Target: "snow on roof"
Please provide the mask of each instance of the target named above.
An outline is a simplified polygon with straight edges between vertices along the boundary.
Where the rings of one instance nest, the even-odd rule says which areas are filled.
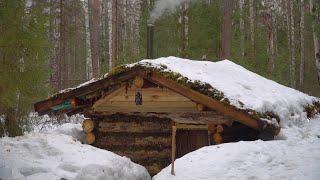
[[[181,78],[186,77],[190,83],[197,82],[201,84],[209,84],[213,88],[207,90],[218,91],[223,94],[223,100],[227,99],[230,103],[232,105],[240,109],[248,109],[256,111],[260,113],[272,112],[279,116],[280,120],[283,122],[290,119],[297,120],[302,120],[306,119],[305,106],[310,105],[316,101],[320,101],[319,98],[313,97],[291,88],[282,85],[271,80],[265,78],[242,67],[229,60],[224,60],[216,62],[206,61],[199,61],[179,58],[170,56],[172,57],[164,57],[152,60],[148,59],[124,66],[124,70],[139,66],[149,68],[157,69],[162,72],[173,73],[181,75]],[[80,87],[87,86],[100,79],[93,79],[84,83],[75,88],[70,88],[66,90],[62,90],[60,93],[66,92]],[[104,75],[101,79],[115,74],[114,73]]]
[[[137,63],[141,66],[149,66],[161,69],[166,66],[165,71],[178,73],[194,82],[197,81],[210,84],[214,88],[223,93],[226,98],[230,101],[230,104],[240,109],[251,109],[261,113],[264,113],[269,111],[277,114],[281,120],[287,120],[293,118],[297,120],[306,118],[306,113],[304,113],[304,106],[311,104],[315,101],[319,101],[319,98],[313,97],[291,88],[287,87],[265,78],[244,68],[241,66],[236,64],[229,60],[224,60],[216,62],[204,61],[198,61],[173,57],[167,57],[163,58],[159,58],[154,60],[143,60]]]

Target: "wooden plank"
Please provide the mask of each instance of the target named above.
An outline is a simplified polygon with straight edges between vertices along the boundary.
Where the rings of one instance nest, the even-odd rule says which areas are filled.
[[[167,94],[156,94],[146,93],[142,91],[143,102],[144,101],[149,101],[153,102],[160,101],[175,101],[190,102],[190,100],[182,96],[179,96]],[[113,101],[128,102],[134,102],[135,100],[135,94],[122,94],[114,97],[109,100],[109,101]]]
[[[176,127],[177,129],[186,130],[206,130],[208,129],[208,125],[204,124],[197,124],[199,125],[191,124],[186,124],[176,123]]]
[[[161,132],[162,133],[169,132],[171,131],[171,127],[170,124],[166,123],[161,123],[156,121],[152,121],[132,122],[110,122],[102,121],[100,122],[99,123],[99,127],[98,127],[100,132],[122,132],[141,133],[149,133],[154,132],[152,133],[157,133]]]
[[[222,113],[224,115],[234,119],[248,126],[257,130],[262,130],[262,128],[259,124],[257,120],[253,119],[248,115],[241,111],[234,108],[233,106],[225,104],[219,101],[200,93],[185,86],[181,85],[174,81],[166,78],[159,74],[155,72],[152,72],[151,76],[149,78],[150,80],[155,82],[160,85],[164,86],[186,97],[187,97],[195,102],[200,103],[206,106],[211,109],[215,110]]]
[[[125,102],[113,101],[109,101],[105,103],[99,105],[99,107],[124,107],[133,108],[137,106],[140,107],[145,107],[152,106],[153,108],[170,107],[185,107],[194,108],[196,111],[196,105],[195,103],[190,101],[188,102],[170,101],[152,102],[148,101],[144,101],[143,100],[142,105],[136,105],[135,102]],[[97,105],[96,107],[98,107]]]
[[[167,107],[156,108],[150,107],[138,107],[140,106],[127,108],[125,107],[109,107],[105,106],[107,107],[96,107],[94,110],[94,111],[99,112],[106,112],[110,114],[119,112],[124,113],[138,112],[145,113],[150,112],[159,113],[178,112],[194,112],[197,111],[193,108],[185,107],[187,108],[182,107],[182,108],[177,107],[173,108]]]
[[[93,106],[93,108],[94,108],[104,103],[105,103],[110,99],[115,96],[116,96],[125,91],[125,87],[121,86],[123,87],[120,87],[120,88],[113,91],[109,93],[109,94],[95,102]]]

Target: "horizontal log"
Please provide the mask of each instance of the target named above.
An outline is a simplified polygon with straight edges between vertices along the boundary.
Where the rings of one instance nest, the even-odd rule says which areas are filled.
[[[163,147],[170,147],[171,145],[171,140],[170,136],[166,137],[149,136],[143,137],[133,137],[128,135],[126,136],[118,136],[108,135],[100,136],[100,134],[96,141],[99,145],[108,147],[115,146],[133,147],[135,146],[146,147],[150,146]]]
[[[137,162],[146,161],[146,160],[155,158],[158,159],[170,158],[171,148],[167,148],[160,151],[154,150],[146,150],[128,151],[129,150],[123,151],[114,151],[114,153],[118,154],[118,155],[127,157],[131,159],[132,161]]]
[[[145,167],[148,171],[151,176],[153,176],[160,172],[164,167],[160,166],[162,165],[156,164],[152,164],[154,165],[145,166]]]
[[[152,121],[132,122],[110,122],[102,121],[100,122],[99,123],[98,128],[100,132],[125,132],[142,133],[146,133],[153,132],[151,133],[165,132],[169,132],[171,131],[171,127],[169,123],[161,123],[156,121]]]

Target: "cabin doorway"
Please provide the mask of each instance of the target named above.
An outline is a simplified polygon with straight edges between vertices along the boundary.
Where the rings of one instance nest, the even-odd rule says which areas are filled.
[[[206,130],[179,130],[178,128],[176,136],[177,159],[188,153],[196,150],[202,147],[209,145],[208,142],[208,131]]]

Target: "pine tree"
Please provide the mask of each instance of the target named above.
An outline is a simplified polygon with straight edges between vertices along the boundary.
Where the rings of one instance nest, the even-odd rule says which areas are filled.
[[[1,53],[0,66],[0,112],[4,117],[5,134],[12,136],[21,135],[23,131],[22,126],[27,125],[24,118],[31,109],[32,103],[41,98],[47,93],[47,88],[43,85],[47,79],[48,63],[49,56],[48,52],[51,47],[48,41],[47,30],[48,15],[45,10],[48,4],[44,1],[40,0],[34,1],[31,4],[21,0],[9,0],[1,2],[0,10],[0,31],[1,35],[0,42],[0,55]]]

